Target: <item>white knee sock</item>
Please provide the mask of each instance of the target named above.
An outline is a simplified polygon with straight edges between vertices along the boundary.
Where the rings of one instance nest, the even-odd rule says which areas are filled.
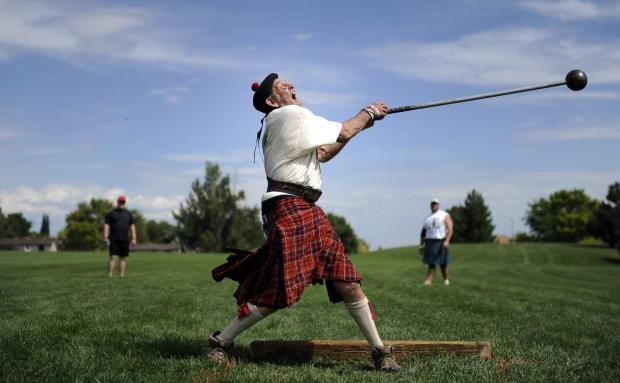
[[[368,299],[365,296],[363,299],[357,302],[345,303],[347,309],[355,321],[370,345],[371,349],[378,347],[384,347],[376,328],[372,313],[370,308]]]
[[[239,307],[238,314],[222,332],[217,337],[221,340],[227,343],[232,342],[237,335],[249,328],[264,318],[256,306],[249,303],[247,303]]]

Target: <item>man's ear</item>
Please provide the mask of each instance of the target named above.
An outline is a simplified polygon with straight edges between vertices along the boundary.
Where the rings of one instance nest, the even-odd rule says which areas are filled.
[[[265,101],[265,103],[269,106],[273,108],[277,108],[280,107],[279,103],[276,101],[274,99],[271,94]]]

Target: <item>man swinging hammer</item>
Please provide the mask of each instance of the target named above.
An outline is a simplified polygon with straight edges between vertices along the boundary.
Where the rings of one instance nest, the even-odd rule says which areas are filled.
[[[326,282],[330,302],[343,302],[369,344],[375,368],[380,371],[398,372],[400,367],[395,359],[393,347],[384,346],[375,326],[373,307],[361,288],[361,277],[344,251],[343,244],[328,221],[324,212],[315,202],[320,198],[321,176],[320,163],[333,159],[353,137],[363,130],[372,127],[375,121],[383,119],[389,108],[382,102],[375,102],[365,107],[353,117],[342,123],[329,121],[304,108],[292,84],[271,73],[259,84],[251,85],[254,91],[253,104],[256,109],[265,114],[262,141],[265,171],[268,185],[267,191],[262,197],[262,215],[267,241],[254,252],[238,251],[224,264],[212,270],[216,282],[228,277],[240,283],[234,295],[238,304],[237,316],[221,331],[210,336],[207,343],[207,356],[211,359],[224,362],[232,362],[230,351],[236,336],[275,311],[291,306],[299,300],[305,288],[310,284]],[[262,127],[257,136],[257,142],[261,136]]]

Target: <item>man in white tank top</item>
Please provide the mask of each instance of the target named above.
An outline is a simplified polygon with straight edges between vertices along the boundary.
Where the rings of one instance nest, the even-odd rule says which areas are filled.
[[[451,255],[449,249],[450,242],[453,232],[453,221],[448,213],[440,209],[439,203],[439,199],[432,199],[430,206],[432,213],[424,220],[420,241],[421,250],[423,257],[423,262],[428,265],[428,270],[426,279],[424,285],[431,285],[434,276],[436,265],[439,263],[444,281],[444,285],[449,285],[448,272],[448,265],[451,261]]]

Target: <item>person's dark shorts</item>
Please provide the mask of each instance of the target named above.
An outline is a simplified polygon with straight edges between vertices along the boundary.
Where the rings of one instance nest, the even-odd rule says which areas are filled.
[[[450,263],[451,263],[451,254],[449,249],[443,247],[443,239],[426,239],[425,242],[423,258],[422,260],[424,264],[427,264],[430,268],[434,268],[436,264],[444,267]]]
[[[109,252],[110,256],[115,255],[123,257],[127,257],[129,254],[129,241],[124,241],[112,240],[109,247]]]

